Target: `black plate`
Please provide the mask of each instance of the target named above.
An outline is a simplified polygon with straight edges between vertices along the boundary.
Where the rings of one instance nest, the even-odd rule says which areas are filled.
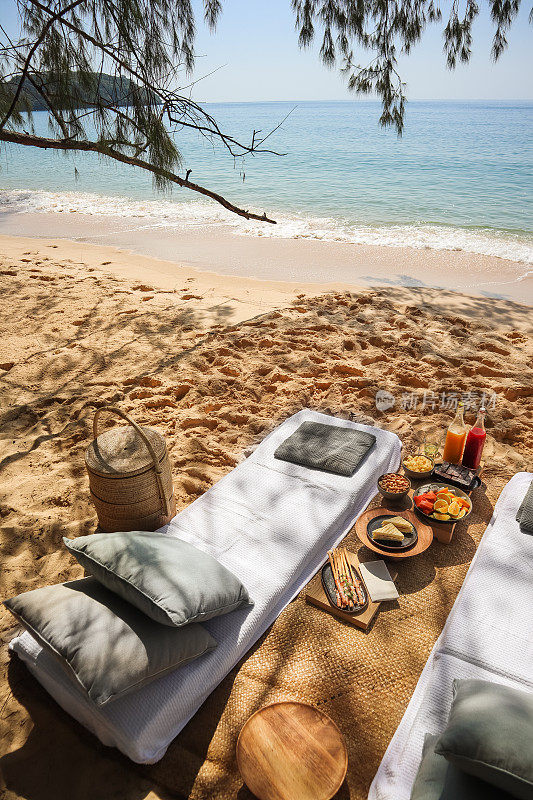
[[[416,514],[422,519],[432,524],[451,525],[464,520],[470,515],[473,507],[472,501],[468,494],[459,488],[454,486],[447,482],[432,482],[419,487],[415,493],[415,497],[430,491],[436,491],[439,489],[448,488],[452,489],[455,493],[469,501],[470,507],[467,513],[462,517],[458,519],[454,518],[447,520],[438,520],[419,509],[413,498],[413,506]]]
[[[394,552],[398,552],[407,550],[414,546],[418,539],[418,534],[414,525],[408,520],[412,527],[412,534],[404,534],[404,540],[400,543],[388,542],[386,543],[378,540],[374,540],[371,534],[376,529],[380,527],[387,521],[399,514],[384,514],[373,518],[367,523],[367,534],[370,541],[377,547],[385,551]]]
[[[330,563],[328,561],[322,569],[321,574],[322,584],[327,597],[331,605],[348,614],[359,614],[368,606],[368,595],[361,577],[356,569],[352,567],[359,578],[361,583],[361,588],[364,598],[364,603],[358,605],[352,610],[339,607],[336,601],[336,588]]]

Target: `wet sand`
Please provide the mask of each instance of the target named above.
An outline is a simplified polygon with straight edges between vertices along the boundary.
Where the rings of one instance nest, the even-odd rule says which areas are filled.
[[[178,230],[174,228],[151,224],[149,219],[86,215],[77,213],[5,213],[0,215],[0,234],[45,238],[53,237],[80,242],[111,246],[205,271],[270,281],[328,284],[334,283],[346,286],[374,286],[440,288],[496,299],[511,299],[533,305],[533,266],[504,259],[458,251],[363,245],[308,239],[283,239],[237,235],[226,226],[219,227],[198,225]],[[263,230],[258,223],[257,234]]]

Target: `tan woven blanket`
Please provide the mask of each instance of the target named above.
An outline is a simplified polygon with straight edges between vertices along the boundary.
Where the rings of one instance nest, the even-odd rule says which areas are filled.
[[[337,798],[365,799],[382,756],[406,708],[424,664],[452,606],[504,482],[490,479],[490,491],[484,485],[474,493],[474,509],[467,526],[458,526],[450,546],[434,542],[425,553],[399,564],[397,584],[401,599],[383,605],[369,631],[365,633],[307,604],[304,591],[282,614],[267,634],[217,689],[171,746],[161,763],[140,769],[145,775],[179,797],[204,800],[208,798],[245,800],[251,796],[242,783],[235,760],[235,745],[240,729],[248,717],[264,704],[283,699],[296,699],[319,706],[334,719],[345,736],[349,755],[348,776]],[[360,553],[361,560],[374,559],[375,555],[362,548],[353,530],[344,543]]]

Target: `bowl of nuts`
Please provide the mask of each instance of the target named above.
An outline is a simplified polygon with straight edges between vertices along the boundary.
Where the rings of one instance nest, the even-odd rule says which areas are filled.
[[[381,476],[378,480],[378,490],[383,497],[390,501],[400,501],[407,495],[411,487],[411,481],[406,477],[398,473],[388,473]]]
[[[402,464],[406,475],[411,478],[418,479],[425,479],[430,477],[434,466],[434,459],[422,454],[404,457]]]

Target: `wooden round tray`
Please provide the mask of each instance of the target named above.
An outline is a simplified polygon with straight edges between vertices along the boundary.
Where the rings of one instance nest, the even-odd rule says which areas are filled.
[[[382,557],[396,560],[411,557],[419,554],[423,552],[429,547],[433,540],[433,530],[429,525],[423,522],[412,511],[406,510],[397,510],[393,508],[381,507],[368,510],[362,514],[356,522],[355,529],[358,537],[365,546]],[[385,550],[380,548],[368,537],[367,530],[368,522],[374,518],[383,514],[389,514],[405,518],[415,526],[418,534],[418,539],[414,546],[407,550],[395,552],[391,550]]]
[[[240,774],[249,789],[261,800],[330,800],[340,788],[346,775],[348,760],[346,747],[341,733],[336,725],[326,714],[307,704],[289,701],[270,704],[262,708],[250,717],[243,727],[238,738],[236,753]]]

